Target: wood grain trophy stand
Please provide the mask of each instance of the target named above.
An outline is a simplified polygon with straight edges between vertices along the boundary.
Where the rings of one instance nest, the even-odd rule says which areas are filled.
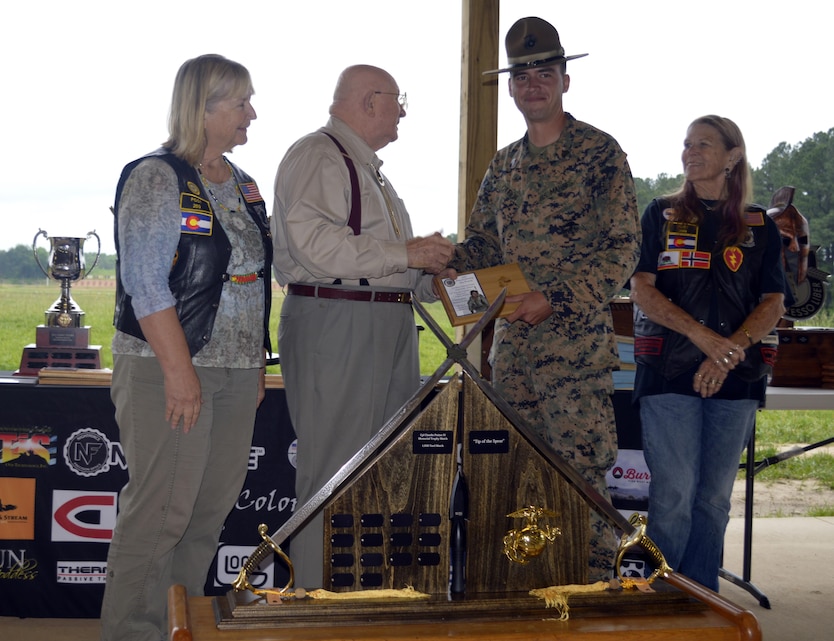
[[[84,325],[84,313],[71,297],[70,290],[72,281],[87,277],[95,266],[100,254],[100,240],[95,231],[88,233],[87,238],[94,236],[98,242],[98,249],[92,266],[86,270],[83,249],[85,238],[65,237],[47,237],[46,231],[40,230],[33,239],[33,250],[36,261],[46,276],[61,282],[61,295],[45,313],[45,324],[36,327],[36,343],[28,345],[24,348],[19,369],[15,375],[36,376],[42,368],[100,369],[100,345],[89,345],[90,327]],[[38,256],[36,246],[40,235],[48,238],[51,244],[48,270],[43,267]]]
[[[502,290],[460,344],[452,344],[427,311],[415,302],[417,311],[447,348],[448,358],[414,395],[352,459],[270,537],[261,526],[262,544],[251,554],[233,590],[213,601],[218,639],[225,630],[244,638],[279,638],[266,630],[281,630],[281,638],[320,638],[313,630],[336,626],[395,627],[406,637],[410,623],[418,629],[440,622],[466,622],[474,626],[501,620],[523,626],[535,621],[559,619],[559,614],[528,592],[534,588],[588,584],[588,510],[597,510],[621,533],[623,545],[634,541],[640,530],[606,501],[564,461],[548,449],[523,419],[503,400],[466,359],[466,348],[501,308],[507,289]],[[649,591],[614,589],[570,595],[570,618],[651,615],[713,610],[750,632],[742,638],[761,638],[754,615],[670,570],[662,560]],[[267,595],[248,584],[247,574],[272,553],[283,557],[279,545],[319,510],[324,510],[325,568],[321,586],[332,592],[363,592],[410,587],[428,596],[420,599],[372,598],[330,599],[298,598],[289,585],[284,598]],[[173,604],[172,637],[189,626],[183,607]],[[440,381],[456,362],[463,373],[444,385]],[[538,541],[540,554],[526,556]],[[654,545],[640,538],[644,550]]]

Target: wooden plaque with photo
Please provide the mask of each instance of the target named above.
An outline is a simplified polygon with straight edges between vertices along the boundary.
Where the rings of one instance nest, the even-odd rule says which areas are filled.
[[[506,287],[508,296],[524,293],[531,291],[517,263],[512,263],[458,274],[457,279],[436,278],[437,289],[452,326],[460,326],[477,322],[492,301]],[[496,317],[504,317],[510,315],[518,307],[520,303],[504,303]]]

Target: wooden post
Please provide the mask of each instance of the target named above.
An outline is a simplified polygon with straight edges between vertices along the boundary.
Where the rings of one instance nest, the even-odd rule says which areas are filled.
[[[465,227],[485,171],[496,150],[497,140],[498,96],[498,80],[494,77],[483,77],[483,71],[498,68],[499,16],[500,0],[462,0],[461,115],[459,158],[459,196],[457,233],[459,242],[463,240]],[[482,369],[482,343],[477,339],[468,347],[468,360]]]
[[[498,38],[499,0],[463,0],[462,23],[461,110],[458,229],[458,238],[462,239],[463,232],[485,171],[496,150],[497,140],[498,92],[498,81],[495,76],[487,77],[482,75],[485,70],[498,68]]]

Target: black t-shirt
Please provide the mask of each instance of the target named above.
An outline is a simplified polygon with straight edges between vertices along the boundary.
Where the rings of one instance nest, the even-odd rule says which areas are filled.
[[[638,365],[635,376],[633,399],[638,401],[641,396],[669,393],[697,396],[701,395],[693,389],[693,378],[700,364],[696,364],[691,369],[672,379],[667,379],[658,371],[648,366]],[[661,241],[661,229],[664,222],[661,206],[654,200],[647,208],[642,218],[642,240],[640,260],[635,271],[656,274],[658,258],[664,250]],[[766,293],[782,293],[787,291],[781,261],[781,240],[777,226],[768,219],[766,223],[768,234],[767,246],[762,260],[760,296]],[[730,400],[749,399],[764,400],[767,381],[766,377],[753,382],[742,381],[730,372],[719,391],[710,398]],[[705,217],[699,228],[698,248],[704,251],[711,250],[717,239],[721,214],[710,209],[716,203],[705,201]],[[707,326],[717,331],[717,301],[712,301]]]

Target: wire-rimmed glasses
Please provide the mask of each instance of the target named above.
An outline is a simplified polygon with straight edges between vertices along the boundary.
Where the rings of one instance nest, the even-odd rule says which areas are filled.
[[[374,94],[393,95],[397,97],[397,101],[399,105],[402,109],[407,110],[408,106],[407,97],[407,93],[404,92],[401,94],[395,92],[375,91],[374,90]]]

